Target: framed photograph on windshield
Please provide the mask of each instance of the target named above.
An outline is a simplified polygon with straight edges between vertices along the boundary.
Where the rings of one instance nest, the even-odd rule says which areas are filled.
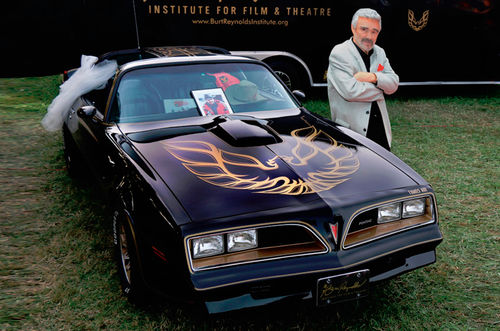
[[[220,88],[215,88],[213,89],[195,90],[191,92],[195,101],[200,112],[203,116],[216,115],[229,114],[233,113],[229,103],[222,89]]]

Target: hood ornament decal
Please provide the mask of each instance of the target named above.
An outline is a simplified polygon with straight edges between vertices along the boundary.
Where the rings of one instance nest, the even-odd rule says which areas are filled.
[[[217,147],[209,142],[193,140],[186,140],[163,142],[164,146],[168,152],[181,162],[185,168],[200,179],[210,184],[229,189],[250,190],[255,193],[293,195],[310,194],[328,190],[348,180],[350,175],[354,174],[359,168],[359,161],[351,149],[345,147],[323,131],[313,126],[293,130],[287,140],[291,145],[291,155],[281,155],[262,161],[254,156],[226,151]],[[273,176],[279,169],[278,158],[295,168],[308,166],[310,168],[314,160],[321,164],[321,169],[312,169],[300,178],[290,178],[286,176]],[[254,170],[261,170],[255,174]]]

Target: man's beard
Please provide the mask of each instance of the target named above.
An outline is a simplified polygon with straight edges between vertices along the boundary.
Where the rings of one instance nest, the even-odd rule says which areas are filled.
[[[372,49],[374,45],[373,41],[367,38],[362,38],[357,44],[363,51],[368,52]],[[369,44],[368,45],[367,47],[365,43]]]

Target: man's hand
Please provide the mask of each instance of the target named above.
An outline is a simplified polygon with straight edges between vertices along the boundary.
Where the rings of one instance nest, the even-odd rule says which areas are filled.
[[[377,77],[375,73],[365,72],[357,72],[354,76],[355,79],[361,82],[376,83],[377,81]]]

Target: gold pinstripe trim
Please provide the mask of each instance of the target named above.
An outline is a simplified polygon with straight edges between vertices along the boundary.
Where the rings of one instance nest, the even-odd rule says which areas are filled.
[[[411,194],[405,197],[401,197],[381,202],[376,203],[371,205],[365,206],[359,209],[352,214],[348,222],[344,232],[342,236],[340,247],[345,250],[344,245],[348,233],[348,229],[349,229],[352,222],[356,216],[363,212],[374,208],[380,206],[394,202],[412,200],[416,198],[423,197],[427,197],[432,196],[432,201],[435,217],[434,221],[430,224],[438,223],[438,216],[435,193],[431,192],[422,193],[413,195]],[[420,226],[429,225],[429,223],[425,223]],[[388,236],[392,234],[389,232]]]
[[[417,246],[443,240],[442,235],[438,238],[432,239],[405,246],[349,265],[335,268],[321,269],[304,272],[279,275],[255,278],[203,288],[193,287],[198,291],[205,291],[225,287],[237,285],[256,281],[267,280],[293,276],[306,275],[314,273],[327,272],[351,268],[364,263],[407,249]],[[185,252],[189,269],[192,275],[194,272],[190,264],[190,257],[187,244],[188,240],[194,237],[208,235],[215,233],[222,233],[245,228],[255,228],[268,225],[293,224],[301,224],[312,230],[323,240],[325,239],[319,232],[307,223],[300,221],[284,221],[278,222],[263,223],[251,226],[242,226],[229,228],[221,230],[215,230],[189,235],[184,240]],[[392,199],[380,202],[363,207],[355,211],[350,218],[346,228],[346,230],[349,228],[355,216],[364,211],[382,205],[398,201],[404,201],[410,199],[422,197],[427,197],[431,196],[433,205],[435,218],[433,224],[438,224],[438,213],[436,199],[434,192],[425,192],[427,193],[416,194]],[[348,232],[344,231],[342,238],[341,247],[342,247]],[[324,240],[328,247],[328,254],[332,250],[329,241]]]
[[[330,253],[332,249],[328,242],[321,234],[321,233],[309,224],[305,222],[296,220],[297,221],[287,221],[273,222],[261,223],[253,225],[247,225],[214,230],[192,234],[184,238],[184,244],[186,259],[190,273],[193,274],[194,272],[191,262],[191,257],[188,243],[191,238],[196,237],[200,237],[218,233],[224,233],[231,232],[237,230],[251,228],[260,228],[268,226],[283,225],[300,225],[305,227],[313,232],[318,238],[327,250],[324,254]],[[282,258],[286,258],[290,256],[286,256]]]
[[[343,269],[347,269],[354,266],[371,261],[378,258],[383,257],[390,254],[419,245],[424,245],[428,243],[442,240],[442,237],[434,239],[425,241],[406,246],[374,257],[348,265],[336,268],[322,269],[316,270],[300,273],[293,273],[273,276],[256,278],[252,279],[219,285],[205,288],[199,288],[195,287],[195,290],[200,291],[205,291],[219,288],[224,287],[237,285],[250,282],[280,278],[294,276],[302,275],[306,275],[314,273],[334,271]]]

